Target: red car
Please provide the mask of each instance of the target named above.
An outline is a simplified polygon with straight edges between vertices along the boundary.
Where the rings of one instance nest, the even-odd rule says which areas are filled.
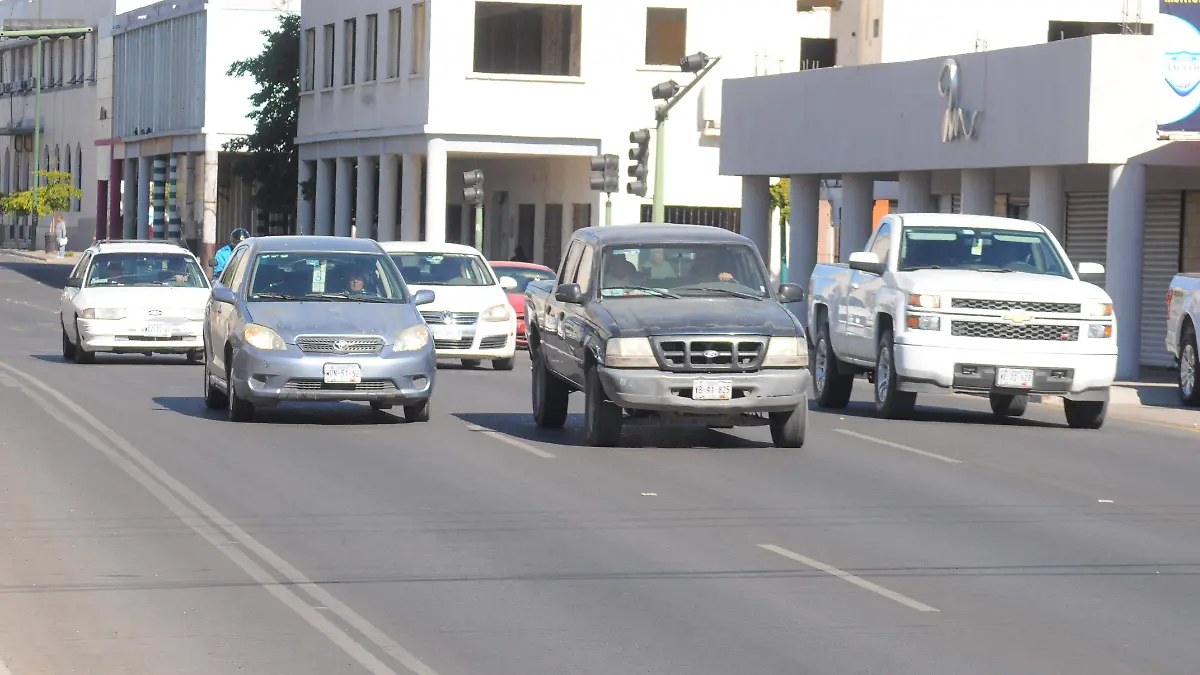
[[[517,282],[517,286],[506,291],[508,299],[516,314],[517,321],[516,336],[516,344],[520,347],[528,347],[524,316],[524,293],[527,286],[531,281],[538,280],[552,279],[556,277],[556,272],[546,266],[530,263],[507,261],[494,261],[490,263],[497,277],[510,277]]]

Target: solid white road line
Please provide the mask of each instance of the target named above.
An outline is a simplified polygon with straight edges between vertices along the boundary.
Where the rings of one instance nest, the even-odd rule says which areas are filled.
[[[4,300],[10,303],[16,305],[49,313],[58,314],[60,310],[48,308],[30,303],[26,301],[7,298]]]
[[[397,674],[343,629],[331,621],[290,587],[301,588],[329,612],[357,630],[374,645],[389,655],[415,675],[438,675],[435,671],[356,612],[313,582],[293,566],[256,540],[143,454],[134,446],[70,399],[37,378],[1,361],[0,368],[20,378],[56,401],[57,405],[38,392],[26,387],[24,393],[143,486],[187,525],[243,570],[261,586],[329,639],[370,672],[379,675]],[[235,542],[256,555],[291,583],[284,585],[270,572],[230,542]],[[92,432],[63,414],[64,408],[73,413],[97,433]]]
[[[836,432],[845,435],[882,445],[902,450],[913,453],[933,459],[948,463],[962,463],[960,460],[915,448],[905,445],[870,436],[845,429],[835,429]]]
[[[940,610],[920,602],[896,592],[821,562],[786,549],[770,544],[760,544],[759,547],[844,580],[856,586],[875,593],[913,609],[922,612],[939,612]]]
[[[467,425],[468,430],[486,435],[497,440],[530,453],[541,458],[550,459],[556,458],[555,454],[543,450],[537,447],[496,430],[488,429],[478,425],[472,424]]]

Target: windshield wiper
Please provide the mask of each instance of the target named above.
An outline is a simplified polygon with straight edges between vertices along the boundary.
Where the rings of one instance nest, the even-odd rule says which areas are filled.
[[[305,299],[311,298],[325,300],[330,300],[360,302],[390,302],[386,299],[367,295],[353,295],[342,293],[312,293],[306,295]]]
[[[603,289],[607,291],[611,290],[647,292],[652,294],[656,297],[660,297],[676,299],[680,296],[660,289],[641,286],[618,286],[616,287],[607,287]],[[637,296],[628,296],[632,298]]]
[[[975,268],[975,271],[987,272],[992,273],[1014,273],[1017,271],[1011,269],[999,267],[986,267],[984,268]]]
[[[264,292],[253,295],[251,299],[254,300],[264,299],[283,300],[295,300],[299,299],[295,296],[285,294],[270,292]]]
[[[724,288],[716,288],[704,286],[687,286],[674,289],[678,291],[705,292],[709,292],[722,294],[745,299],[750,299],[762,301],[764,297],[757,295],[751,293]]]
[[[900,271],[913,271],[930,269],[931,270],[939,270],[944,268],[939,265],[921,265],[919,266],[913,266],[905,267]]]

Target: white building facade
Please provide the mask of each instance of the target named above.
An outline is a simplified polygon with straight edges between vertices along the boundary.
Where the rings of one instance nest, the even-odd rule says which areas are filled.
[[[688,81],[677,64],[684,55],[701,51],[724,60],[673,112],[668,124],[664,199],[669,220],[738,227],[741,180],[719,176],[722,79],[799,69],[801,36],[828,36],[830,12],[798,11],[794,0],[694,1],[662,0],[578,0],[574,3],[378,0],[306,3],[302,15],[301,63],[299,220],[301,231],[347,236],[474,243],[472,213],[461,197],[462,173],[479,168],[485,174],[484,251],[489,257],[508,258],[518,245],[536,262],[555,265],[572,230],[603,223],[605,195],[589,190],[589,157],[608,152],[622,157],[622,191],[611,195],[615,223],[648,220],[649,200],[624,193],[630,131],[655,126],[651,87],[666,80]]]

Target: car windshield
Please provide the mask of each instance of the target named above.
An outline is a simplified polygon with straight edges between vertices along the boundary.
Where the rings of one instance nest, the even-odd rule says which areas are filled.
[[[178,253],[127,252],[123,253],[104,253],[95,255],[84,287],[165,287],[208,288],[208,282],[196,260],[190,255]]]
[[[263,302],[304,302],[333,301],[407,303],[405,288],[384,254],[341,252],[263,252],[254,259],[248,300]]]
[[[493,271],[500,277],[510,277],[517,282],[517,287],[508,291],[511,293],[524,293],[528,285],[533,281],[553,279],[557,276],[554,271],[534,268],[530,268],[513,266],[493,266]]]
[[[428,253],[400,252],[389,254],[399,268],[406,283],[418,285],[469,286],[485,286],[494,285],[498,283],[488,266],[479,255],[469,254],[432,252]]]
[[[990,272],[1021,272],[1072,278],[1069,269],[1047,235],[1041,232],[1032,232],[975,228],[905,227],[900,247],[898,269],[902,271],[925,269],[963,269]]]
[[[605,298],[648,296],[667,297],[689,295],[735,296],[759,299],[769,297],[768,287],[756,254],[749,246],[740,244],[661,244],[641,247],[631,246],[608,247],[603,250],[601,269],[601,295]]]

